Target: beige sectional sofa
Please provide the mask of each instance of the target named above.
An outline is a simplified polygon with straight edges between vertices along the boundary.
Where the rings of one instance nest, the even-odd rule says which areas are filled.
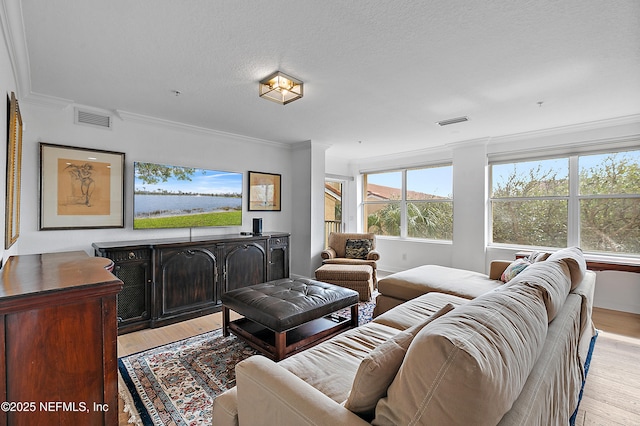
[[[471,299],[441,292],[429,291],[376,316],[371,322],[343,333],[312,348],[277,363],[261,356],[253,356],[236,366],[237,386],[216,398],[213,413],[213,425],[299,425],[418,424],[530,425],[567,424],[577,404],[584,375],[584,364],[592,337],[595,333],[590,316],[596,275],[588,270],[580,249],[571,248],[559,251],[543,262],[534,263],[506,284],[499,285]]]

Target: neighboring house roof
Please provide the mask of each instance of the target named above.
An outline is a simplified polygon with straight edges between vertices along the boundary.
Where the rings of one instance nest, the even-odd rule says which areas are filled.
[[[335,187],[330,185],[329,183],[325,183],[325,194],[337,200],[341,200],[341,190]]]
[[[401,198],[402,192],[400,188],[396,188],[374,184],[368,183],[367,186],[367,200],[400,200]],[[445,199],[445,197],[414,191],[407,191],[407,198],[411,200]]]

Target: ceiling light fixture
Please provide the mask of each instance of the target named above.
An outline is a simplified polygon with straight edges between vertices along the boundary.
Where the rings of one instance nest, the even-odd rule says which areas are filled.
[[[297,79],[287,75],[279,71],[277,71],[259,82],[259,96],[265,99],[284,105],[303,97],[303,82]]]

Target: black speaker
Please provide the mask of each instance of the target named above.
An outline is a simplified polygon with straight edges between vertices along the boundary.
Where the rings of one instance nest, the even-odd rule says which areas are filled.
[[[253,218],[253,235],[262,235],[262,218]]]

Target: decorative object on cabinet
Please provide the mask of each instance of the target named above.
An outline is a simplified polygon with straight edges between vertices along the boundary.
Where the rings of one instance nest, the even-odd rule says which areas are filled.
[[[113,274],[124,282],[124,288],[118,296],[118,330],[121,334],[145,328],[153,328],[220,311],[222,294],[227,291],[289,276],[289,256],[288,251],[289,233],[265,233],[259,236],[227,235],[203,237],[196,239],[173,239],[94,243],[95,256],[110,258],[114,263]]]
[[[249,171],[249,196],[248,211],[281,211],[281,174],[274,174]]]
[[[9,129],[7,145],[7,165],[5,211],[5,249],[10,248],[17,240],[19,236],[20,226],[20,210],[21,176],[22,138],[23,124],[18,102],[12,91],[8,104],[9,118],[8,129]]]
[[[13,256],[9,258],[0,277],[0,313],[2,356],[0,360],[0,399],[21,405],[23,409],[12,410],[8,409],[0,413],[0,425],[51,425],[55,424],[76,425],[115,425],[118,420],[116,296],[123,283],[107,270],[113,263],[108,259],[90,257],[83,251]]]
[[[40,230],[67,229],[124,228],[124,175],[125,153],[40,143]]]

